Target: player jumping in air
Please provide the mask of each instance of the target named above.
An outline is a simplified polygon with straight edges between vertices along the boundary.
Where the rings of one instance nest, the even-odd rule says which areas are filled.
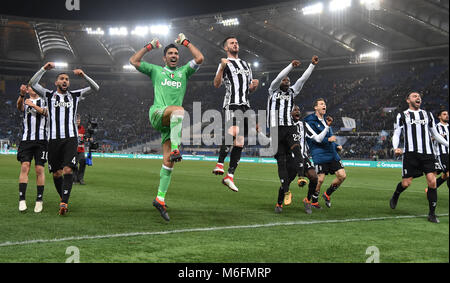
[[[307,182],[304,176],[303,157],[298,137],[297,128],[291,115],[294,105],[294,100],[297,96],[312,73],[319,60],[318,56],[313,56],[310,64],[303,74],[292,86],[288,74],[295,68],[300,66],[300,61],[294,60],[285,68],[284,68],[272,82],[269,88],[269,93],[267,107],[268,119],[268,123],[271,128],[277,128],[278,135],[277,137],[277,150],[275,157],[277,161],[279,178],[281,183],[280,194],[277,206],[281,209],[282,202],[281,195],[284,195],[284,205],[291,205],[292,194],[289,190],[289,176],[287,168],[287,155],[292,153],[294,157],[294,163],[297,168],[298,186],[304,186]],[[272,129],[271,132],[277,132]]]
[[[221,182],[234,192],[238,192],[238,189],[234,182],[234,175],[239,163],[247,134],[249,121],[244,114],[251,109],[248,98],[249,94],[255,91],[259,84],[259,80],[253,78],[252,71],[250,65],[239,57],[239,45],[238,41],[234,36],[229,36],[223,42],[223,48],[227,55],[227,58],[222,58],[214,79],[214,87],[219,88],[223,83],[226,89],[223,107],[223,112],[225,117],[223,142],[220,148],[218,162],[213,170],[213,174],[220,175],[224,175],[224,161],[230,151],[230,161],[226,176]]]
[[[165,202],[165,198],[171,179],[174,163],[181,161],[182,157],[178,148],[181,142],[181,138],[182,124],[184,116],[184,109],[182,105],[187,85],[188,79],[198,70],[204,59],[202,53],[186,38],[184,34],[180,33],[175,41],[179,45],[185,46],[191,53],[194,59],[182,67],[178,67],[179,59],[179,50],[177,46],[173,44],[168,45],[164,50],[163,59],[165,66],[163,67],[142,61],[142,58],[150,51],[162,47],[158,39],[154,39],[130,58],[130,63],[139,71],[149,76],[154,86],[154,102],[149,111],[149,117],[151,125],[157,130],[161,132],[163,153],[163,164],[160,173],[160,181],[157,196],[153,202],[153,206],[159,211],[161,215],[166,221],[170,220]]]

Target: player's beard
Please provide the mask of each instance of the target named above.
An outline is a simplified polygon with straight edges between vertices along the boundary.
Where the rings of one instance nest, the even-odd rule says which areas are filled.
[[[238,55],[239,51],[240,50],[230,50],[229,53],[234,57],[236,57]]]
[[[68,86],[65,87],[58,85],[58,87],[57,87],[59,91],[63,93],[67,91],[68,90]]]
[[[284,91],[282,92],[287,92],[289,88],[289,85],[282,85],[284,84],[280,85],[280,90]]]
[[[421,101],[413,101],[411,104],[412,108],[416,109],[417,110],[419,109],[421,105]]]

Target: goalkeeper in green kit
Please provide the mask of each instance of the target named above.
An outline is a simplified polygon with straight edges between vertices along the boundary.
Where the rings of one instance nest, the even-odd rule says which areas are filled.
[[[134,66],[137,70],[149,76],[154,86],[154,102],[149,111],[149,117],[151,125],[157,130],[161,132],[163,153],[163,164],[160,173],[160,180],[157,196],[153,202],[153,206],[158,210],[166,221],[170,220],[165,203],[165,197],[171,180],[171,176],[175,162],[181,161],[182,157],[178,148],[181,142],[181,138],[182,124],[184,116],[184,109],[182,105],[187,85],[187,81],[198,69],[203,62],[204,58],[201,52],[186,38],[184,34],[180,33],[175,41],[176,44],[184,46],[192,53],[194,59],[182,67],[177,67],[179,60],[179,54],[177,45],[173,44],[168,45],[164,50],[163,60],[166,65],[163,67],[141,61],[145,54],[151,51],[162,47],[158,39],[154,39],[130,58],[130,64]]]

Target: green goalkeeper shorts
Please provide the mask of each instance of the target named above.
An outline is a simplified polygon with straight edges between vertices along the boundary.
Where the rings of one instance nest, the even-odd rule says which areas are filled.
[[[154,129],[158,130],[161,134],[161,138],[162,138],[161,144],[163,144],[168,140],[170,139],[170,127],[168,126],[163,126],[163,116],[164,112],[167,107],[168,106],[164,106],[152,105],[149,111],[149,118],[150,122]]]

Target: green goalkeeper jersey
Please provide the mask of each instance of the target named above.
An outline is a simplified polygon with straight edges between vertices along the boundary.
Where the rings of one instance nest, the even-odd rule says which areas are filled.
[[[195,73],[199,66],[193,60],[183,66],[175,69],[168,68],[167,66],[163,67],[142,61],[138,70],[143,73],[149,76],[154,86],[154,101],[153,105],[162,106],[168,106],[172,105],[177,106],[182,106],[183,101],[186,90],[188,79]]]

